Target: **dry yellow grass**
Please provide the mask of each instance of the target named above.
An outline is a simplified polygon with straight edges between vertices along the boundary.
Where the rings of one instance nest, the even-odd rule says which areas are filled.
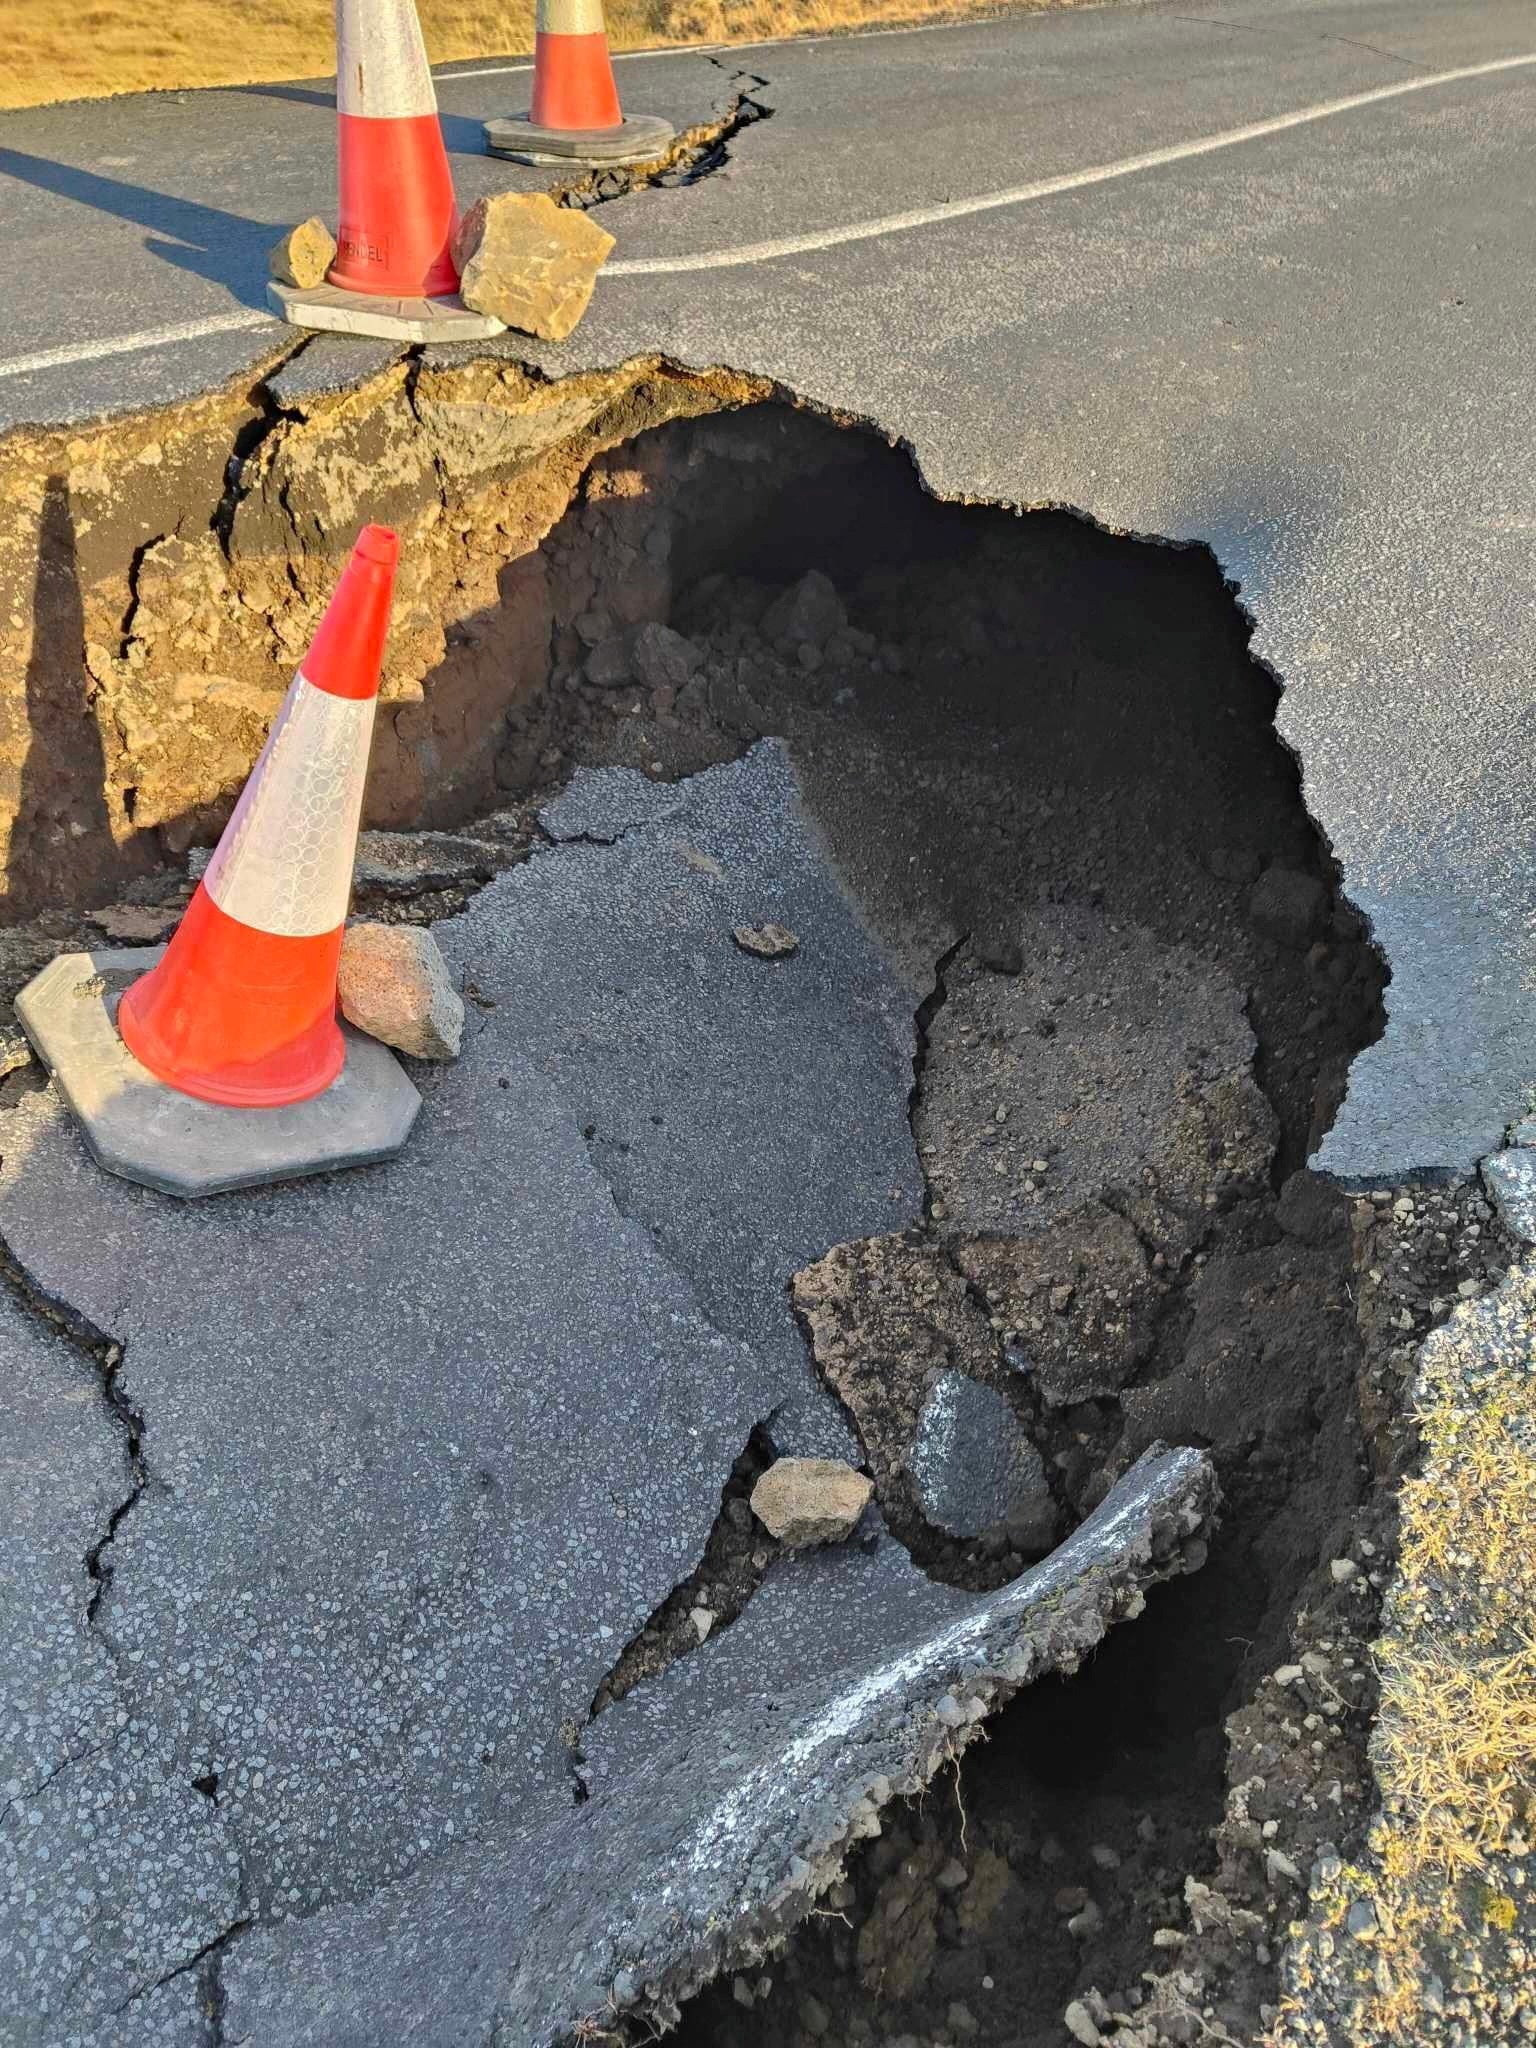
[[[157,7],[138,0],[108,0],[75,12],[58,0],[5,0],[7,63],[0,77],[0,109],[145,90],[240,84],[330,73],[333,65],[332,0],[163,0]],[[608,27],[614,47],[737,41],[990,11],[975,0],[608,0]],[[533,0],[417,0],[433,62],[527,52],[532,48]]]
[[[1446,1973],[1448,1994],[1467,1998],[1476,2039],[1508,2039],[1516,2017],[1495,2003],[1501,1989],[1530,1987],[1531,1910],[1521,1878],[1536,1832],[1536,1366],[1529,1332],[1536,1313],[1536,1267],[1512,1274],[1499,1293],[1464,1311],[1426,1344],[1421,1360],[1417,1413],[1424,1451],[1421,1472],[1403,1488],[1400,1562],[1385,1632],[1377,1647],[1382,1693],[1373,1757],[1383,1810],[1362,1863],[1342,1867],[1315,1902],[1311,1933],[1295,1949],[1297,1996],[1288,2001],[1272,2038],[1287,2048],[1314,2040],[1305,2016],[1322,2012],[1346,2024],[1352,2042],[1419,2044],[1442,2036],[1425,1998],[1432,1972]],[[1366,1943],[1349,1936],[1347,1914],[1358,1901],[1369,1901],[1377,1922]]]

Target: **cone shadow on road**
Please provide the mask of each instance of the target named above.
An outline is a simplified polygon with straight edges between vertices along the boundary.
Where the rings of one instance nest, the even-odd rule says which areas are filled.
[[[256,221],[202,203],[173,196],[9,147],[0,147],[0,174],[147,228],[145,247],[174,266],[223,285],[245,304],[266,309],[267,251],[289,223],[274,224]]]
[[[334,91],[286,84],[262,84],[258,83],[226,88],[230,93],[285,100],[315,106],[334,116],[335,110]],[[484,129],[481,120],[438,111],[446,149],[452,154],[485,156]],[[434,82],[439,86],[452,81],[439,79]]]
[[[32,645],[25,676],[25,703],[30,740],[21,771],[18,803],[6,860],[5,910],[25,914],[41,903],[71,900],[78,875],[106,876],[118,865],[118,851],[106,806],[104,753],[91,702],[93,693],[84,658],[84,620],[74,522],[66,479],[56,473],[46,481],[39,531],[38,562],[34,584]]]

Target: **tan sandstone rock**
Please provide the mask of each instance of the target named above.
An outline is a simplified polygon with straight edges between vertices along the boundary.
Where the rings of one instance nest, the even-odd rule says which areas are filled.
[[[777,1460],[758,1481],[751,1495],[752,1511],[774,1537],[795,1548],[845,1540],[853,1532],[872,1494],[872,1480],[840,1461],[812,1458],[786,1458]]]
[[[349,926],[344,934],[338,977],[339,1006],[347,1020],[376,1039],[420,1059],[450,1059],[459,1053],[465,1011],[436,940],[421,927],[362,922]]]
[[[572,332],[590,303],[597,272],[614,246],[614,238],[578,209],[559,207],[546,195],[504,192],[477,200],[464,215],[454,239],[453,253],[461,274],[461,297],[472,310],[499,318],[511,327],[547,340],[560,341]]]
[[[323,283],[336,253],[337,245],[325,223],[318,217],[312,217],[288,231],[268,254],[269,272],[278,282],[304,289],[311,289]]]

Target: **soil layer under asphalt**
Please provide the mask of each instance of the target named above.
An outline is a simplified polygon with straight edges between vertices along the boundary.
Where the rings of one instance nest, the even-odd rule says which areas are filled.
[[[1457,1302],[1496,1284],[1510,1249],[1475,1188],[1343,1195],[1304,1168],[1339,1103],[1351,1058],[1381,1029],[1384,970],[1303,802],[1296,765],[1274,733],[1275,682],[1248,658],[1246,621],[1209,555],[1106,535],[1068,516],[937,505],[885,445],[774,405],[671,424],[600,457],[535,549],[550,625],[542,684],[493,698],[505,728],[480,780],[399,803],[390,823],[444,828],[364,846],[359,911],[430,921],[533,843],[536,805],[585,763],[676,779],[772,733],[787,739],[809,809],[854,902],[907,981],[921,1029],[911,1114],[930,1194],[922,1229],[834,1250],[794,1283],[805,1341],[858,1428],[887,1520],[929,1572],[971,1586],[1012,1578],[1086,1514],[1149,1443],[1199,1444],[1215,1456],[1226,1507],[1203,1570],[1164,1589],[1080,1674],[1027,1692],[922,1804],[896,1810],[789,1945],[694,2001],[678,2038],[692,2048],[1026,2048],[1255,2041],[1274,2014],[1281,1951],[1318,1857],[1358,1843],[1372,1797],[1364,1745],[1375,1698],[1369,1647],[1394,1543],[1393,1492],[1414,1452],[1402,1400],[1417,1342]],[[907,1463],[922,1406],[941,1374],[958,1370],[1001,1394],[1045,1475],[1032,1513],[964,1537],[926,1521]],[[767,1448],[754,1443],[732,1477],[706,1557],[618,1661],[598,1707],[698,1642],[697,1609],[725,1628],[750,1598],[773,1549],[744,1504]],[[186,841],[209,839],[228,804],[190,808],[103,910],[45,908],[4,935],[5,993],[66,944],[158,937],[187,896]],[[508,628],[491,618],[449,645],[467,705]],[[533,576],[525,560],[503,589],[512,607]]]

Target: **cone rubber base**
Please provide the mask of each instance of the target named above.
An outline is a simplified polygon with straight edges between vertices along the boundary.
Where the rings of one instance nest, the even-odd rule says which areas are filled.
[[[661,117],[640,115],[626,118],[619,127],[603,130],[565,130],[543,127],[527,119],[500,118],[483,124],[488,153],[537,166],[584,165],[595,168],[618,168],[649,162],[665,154],[675,138],[676,129]]]
[[[472,312],[457,296],[437,298],[392,298],[359,293],[328,284],[306,290],[274,281],[268,283],[269,300],[286,321],[300,327],[414,342],[467,342],[493,338],[505,331],[505,323],[492,316]]]
[[[274,1109],[231,1108],[185,1096],[154,1079],[125,1047],[114,1025],[117,1006],[125,989],[161,957],[165,948],[101,950],[60,956],[31,981],[16,1000],[16,1014],[79,1125],[94,1159],[109,1172],[169,1194],[191,1198],[389,1159],[402,1150],[420,1105],[419,1094],[388,1048],[343,1024],[347,1060],[339,1077],[326,1091],[301,1103]]]

